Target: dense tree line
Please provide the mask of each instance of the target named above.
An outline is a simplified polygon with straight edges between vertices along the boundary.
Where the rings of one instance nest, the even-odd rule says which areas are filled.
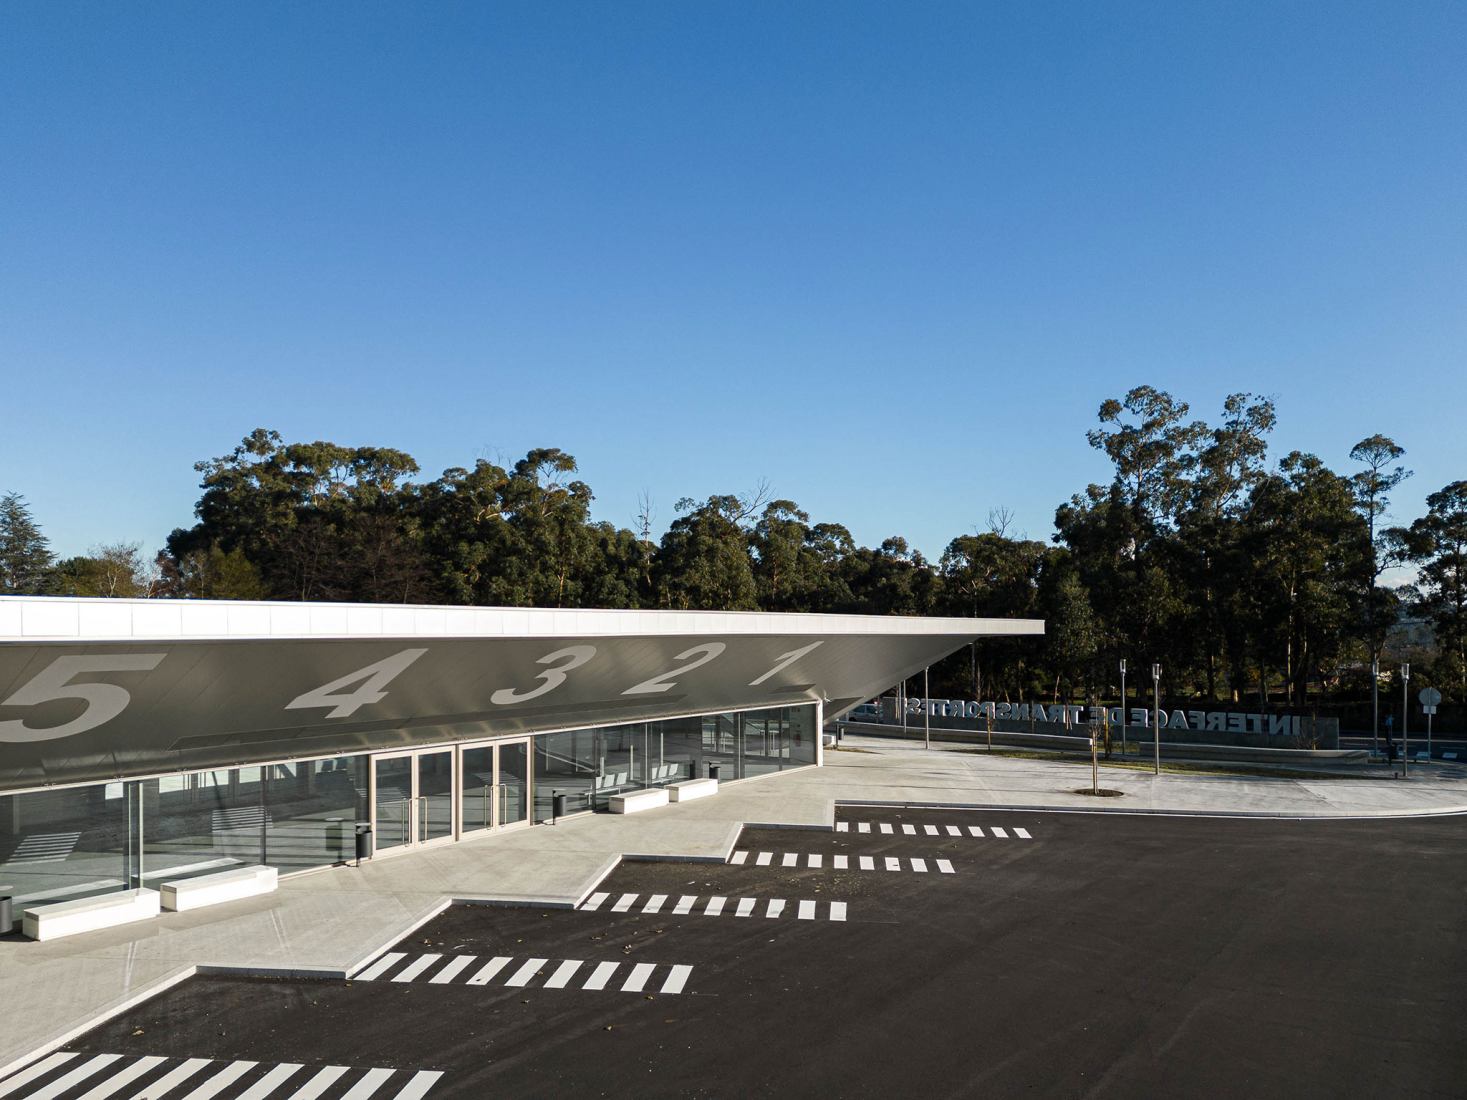
[[[934,563],[895,536],[872,548],[858,546],[844,525],[819,521],[767,490],[680,500],[669,528],[654,541],[649,506],[632,529],[591,520],[592,493],[569,453],[536,449],[508,468],[483,460],[425,481],[411,455],[387,448],[285,442],[275,431],[255,430],[229,454],[197,464],[202,487],[194,526],[175,530],[152,562],[134,545],[102,546],[85,556],[55,561],[23,498],[0,497],[0,592],[579,607],[625,607],[1044,617],[1050,626],[1043,643],[988,640],[943,664],[933,690],[1004,697],[1033,693],[1070,698],[1111,695],[1118,658],[1164,661],[1168,691],[1211,699],[1302,704],[1325,690],[1338,697],[1366,692],[1371,659],[1382,659],[1396,623],[1408,613],[1430,622],[1437,645],[1415,656],[1423,674],[1458,700],[1467,696],[1467,480],[1429,495],[1427,514],[1402,527],[1387,524],[1390,495],[1406,476],[1401,446],[1379,434],[1356,444],[1343,474],[1296,450],[1270,462],[1268,444],[1277,419],[1271,401],[1247,393],[1229,396],[1214,425],[1190,417],[1187,403],[1145,385],[1103,403],[1089,441],[1112,465],[1109,483],[1091,485],[1057,508],[1052,543],[1016,536],[1005,512],[991,514],[987,530],[957,536]],[[1397,564],[1414,568],[1415,584],[1389,588],[1381,576]]]

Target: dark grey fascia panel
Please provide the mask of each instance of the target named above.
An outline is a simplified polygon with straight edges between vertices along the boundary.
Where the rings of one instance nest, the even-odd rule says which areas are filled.
[[[14,629],[14,600],[0,600],[0,791],[362,751],[399,748],[706,712],[866,698],[979,637],[994,634],[1038,634],[1044,625],[1031,620],[877,619],[856,616],[734,615],[719,613],[560,613],[486,609],[427,609],[479,613],[480,637],[449,635],[465,625],[452,617],[361,627],[350,637],[288,618],[289,632],[252,630],[239,637],[179,637],[170,621],[156,622],[165,605],[180,605],[184,632],[197,605],[186,601],[106,601],[110,638],[95,637],[84,608],[74,624],[55,619],[65,601],[42,601],[28,628]],[[342,605],[241,604],[226,610],[321,608],[321,621],[338,626]],[[116,617],[124,605],[140,605],[130,627]],[[552,625],[585,626],[585,634],[549,634]]]

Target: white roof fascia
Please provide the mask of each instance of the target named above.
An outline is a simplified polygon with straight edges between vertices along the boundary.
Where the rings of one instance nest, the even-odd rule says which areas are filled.
[[[487,638],[659,636],[697,635],[996,636],[1043,635],[1044,620],[1030,619],[891,616],[802,613],[512,608],[453,606],[199,600],[0,596],[0,642],[87,642],[98,641],[428,638]]]

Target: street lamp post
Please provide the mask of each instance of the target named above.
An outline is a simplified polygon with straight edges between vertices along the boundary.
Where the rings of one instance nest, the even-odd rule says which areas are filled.
[[[1121,727],[1122,747],[1122,757],[1126,752],[1126,733],[1128,724],[1127,711],[1126,679],[1127,669],[1127,662],[1124,658],[1119,661],[1121,684],[1121,699],[1122,721]]]
[[[1153,663],[1152,672],[1154,684],[1154,705],[1153,724],[1154,746],[1154,774],[1159,775],[1160,771],[1160,743],[1159,739],[1160,725],[1160,705],[1159,686],[1162,670],[1160,663]]]
[[[1407,662],[1402,665],[1401,671],[1403,692],[1403,709],[1402,732],[1403,756],[1403,777],[1409,775],[1410,752],[1409,747],[1409,706],[1408,687],[1410,672],[1410,664]]]
[[[1373,711],[1372,726],[1372,753],[1379,754],[1379,739],[1378,735],[1379,715],[1378,689],[1379,685],[1379,663],[1377,658],[1373,658],[1371,667],[1372,673],[1372,707]]]

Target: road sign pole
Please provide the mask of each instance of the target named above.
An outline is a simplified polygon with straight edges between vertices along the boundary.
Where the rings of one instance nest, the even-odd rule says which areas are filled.
[[[1159,684],[1162,670],[1159,663],[1153,663],[1152,670],[1154,685],[1154,705],[1153,724],[1154,746],[1154,774],[1160,775],[1160,720],[1161,712],[1160,707]]]
[[[1432,720],[1435,707],[1427,708],[1427,740],[1428,746],[1427,750],[1428,756],[1428,764],[1432,759]]]
[[[930,751],[930,729],[931,705],[929,681],[929,669],[924,669],[924,748]]]

